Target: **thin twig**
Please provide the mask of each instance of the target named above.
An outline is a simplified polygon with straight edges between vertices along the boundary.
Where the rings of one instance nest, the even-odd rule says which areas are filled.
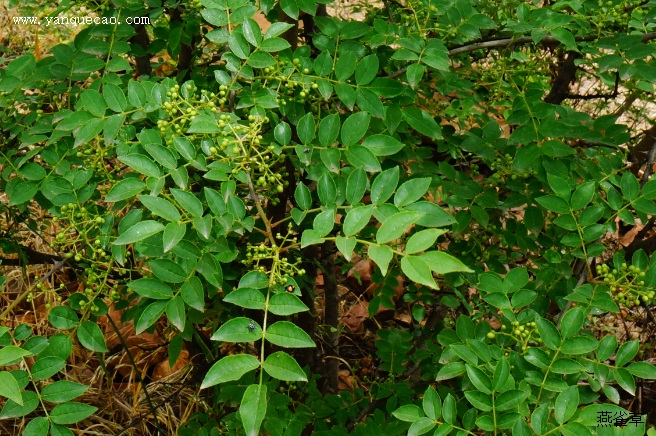
[[[13,300],[9,306],[0,314],[0,321],[4,321],[7,315],[13,311],[34,289],[31,287],[25,291]],[[40,279],[39,278],[38,283],[44,283],[57,271],[63,268],[69,259],[63,259],[59,261],[56,261],[52,268]]]

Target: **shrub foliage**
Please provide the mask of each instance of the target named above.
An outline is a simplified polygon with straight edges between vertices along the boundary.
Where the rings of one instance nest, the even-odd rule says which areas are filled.
[[[656,274],[650,231],[656,211],[656,180],[651,180],[656,132],[643,108],[654,98],[656,4],[629,0],[533,2],[452,0],[408,0],[363,6],[364,21],[338,18],[331,6],[314,0],[146,0],[114,0],[93,8],[111,24],[84,25],[70,42],[56,45],[43,57],[31,52],[5,61],[0,72],[0,155],[5,265],[52,264],[52,270],[10,301],[0,314],[0,395],[6,398],[0,418],[13,420],[28,435],[64,435],[100,410],[78,399],[88,386],[66,379],[72,351],[80,345],[103,359],[111,354],[98,321],[115,310],[140,333],[156,330],[168,338],[168,360],[173,366],[183,349],[198,350],[199,395],[211,406],[182,425],[178,434],[302,434],[372,434],[603,434],[618,416],[631,417],[636,434],[645,432],[645,411],[629,406],[639,387],[656,378],[656,370],[630,331],[598,329],[598,323],[651,316]],[[368,362],[376,368],[349,390],[336,391],[340,357],[336,285],[354,261],[372,261],[368,315],[379,321]],[[26,302],[45,302],[52,335],[34,334],[30,326],[10,324],[11,315]],[[80,286],[52,285],[51,272],[70,269]],[[29,249],[26,229],[49,242],[51,252]],[[378,314],[409,312],[408,323],[387,321]],[[616,241],[631,229],[642,230],[622,248]],[[125,25],[127,16],[151,18],[147,25]],[[322,298],[315,301],[316,275],[323,276]],[[270,27],[254,21],[255,13],[268,18]],[[53,15],[72,13],[65,2]]]

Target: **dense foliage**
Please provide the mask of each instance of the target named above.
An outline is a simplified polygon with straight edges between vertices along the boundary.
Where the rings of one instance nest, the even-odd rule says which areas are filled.
[[[362,7],[363,21],[336,18],[335,9],[314,0],[114,0],[86,5],[100,17],[150,17],[152,25],[96,24],[81,27],[72,40],[52,47],[46,56],[34,52],[4,59],[0,70],[0,185],[5,193],[1,246],[5,265],[52,264],[52,270],[6,300],[0,316],[0,395],[6,398],[0,416],[26,435],[65,435],[103,413],[94,405],[75,400],[89,388],[66,375],[80,346],[95,353],[102,367],[112,354],[127,351],[123,337],[118,349],[108,349],[107,333],[99,326],[116,322],[134,322],[134,334],[157,332],[166,338],[168,361],[173,367],[184,349],[194,355],[194,372],[181,382],[197,388],[206,406],[178,429],[180,434],[643,434],[652,408],[655,370],[639,336],[626,330],[626,318],[653,320],[656,258],[651,236],[655,216],[656,180],[650,178],[656,154],[656,128],[648,125],[647,103],[653,102],[656,68],[656,1],[564,1],[391,0]],[[340,357],[337,286],[354,263],[372,261],[366,298],[369,316],[377,322],[364,326],[376,335],[369,355]],[[30,325],[9,322],[21,307],[46,307],[49,334],[37,334]],[[371,366],[350,388],[338,390],[338,370]],[[156,404],[150,404],[150,418],[141,416],[142,431],[162,432]],[[624,429],[599,426],[601,417],[634,416]],[[48,243],[47,252],[30,248],[33,233]],[[652,392],[652,401],[631,402],[638,391]],[[75,14],[66,1],[50,15]],[[252,17],[259,12],[273,24],[262,27]],[[147,388],[147,373],[132,380]],[[68,278],[55,281],[53,274],[68,270]],[[409,312],[408,323],[394,317]]]

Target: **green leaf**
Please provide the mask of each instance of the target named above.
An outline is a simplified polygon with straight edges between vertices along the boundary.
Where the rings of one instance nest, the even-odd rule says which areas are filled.
[[[88,390],[88,386],[68,381],[62,380],[50,384],[44,387],[41,392],[42,398],[46,401],[53,403],[62,403],[74,399],[83,394]]]
[[[553,174],[547,174],[548,183],[557,196],[568,202],[570,201],[570,194],[571,190],[568,181],[560,177]]]
[[[72,402],[68,402],[56,406],[50,413],[50,420],[55,424],[67,425],[68,424],[74,424],[87,418],[96,412],[99,408],[82,403]]]
[[[131,79],[128,83],[128,98],[131,104],[136,108],[143,108],[147,101],[145,89],[142,84]]]
[[[577,386],[571,386],[558,395],[555,401],[554,410],[554,414],[557,422],[560,424],[567,422],[575,413],[579,405],[579,392]]]
[[[453,256],[445,252],[437,251],[429,251],[418,256],[428,263],[432,271],[441,275],[454,272],[463,272],[471,273],[475,272],[459,260]]]
[[[475,408],[484,412],[492,411],[493,405],[490,395],[489,395],[479,391],[465,391],[464,394],[466,398]]]
[[[264,40],[276,37],[281,35],[294,26],[293,24],[288,23],[280,21],[281,22],[276,22],[272,23],[270,27],[266,31],[264,35]]]
[[[355,107],[356,97],[356,92],[352,86],[348,84],[342,83],[335,83],[334,88],[335,92],[338,97],[350,111],[353,111]],[[344,129],[342,129],[342,140],[344,137]]]
[[[449,424],[454,424],[456,417],[456,405],[455,398],[449,393],[446,397],[443,403],[443,413],[444,421]]]
[[[304,372],[294,358],[285,352],[279,351],[271,354],[267,357],[263,365],[263,369],[272,377],[284,381],[299,381],[306,382],[307,378]]]
[[[248,43],[242,34],[238,32],[231,32],[228,41],[228,45],[233,54],[239,58],[239,59],[246,60],[250,53],[250,47]]]
[[[399,179],[399,167],[395,166],[380,173],[373,181],[370,194],[371,200],[374,205],[381,205],[388,199],[389,199],[396,189]]]
[[[156,277],[168,283],[181,283],[185,281],[188,275],[182,267],[170,259],[154,259],[147,262],[148,266]]]
[[[418,200],[422,198],[429,188],[431,182],[431,178],[427,177],[423,178],[412,179],[407,181],[398,187],[397,191],[394,198],[394,205],[400,208],[416,202]]]
[[[48,319],[53,326],[54,327],[60,330],[68,330],[78,325],[79,320],[77,315],[74,310],[69,307],[65,306],[56,306],[50,310],[48,315]]]
[[[491,381],[487,375],[481,370],[471,365],[467,364],[466,367],[466,371],[469,379],[477,390],[487,395],[492,394],[492,385]]]
[[[323,118],[319,124],[319,128],[318,135],[320,144],[324,147],[331,147],[336,140],[339,134],[340,128],[340,119],[339,114],[335,113],[327,116]]]
[[[257,436],[259,433],[260,427],[266,413],[267,405],[267,389],[266,385],[261,385],[255,384],[247,387],[241,402],[239,413],[247,436]]]
[[[206,114],[197,114],[194,118],[189,125],[189,128],[187,129],[187,133],[195,133],[204,134],[219,133],[221,132],[214,116]]]
[[[343,231],[345,236],[351,236],[356,234],[366,226],[370,221],[373,209],[373,205],[365,205],[352,208],[346,215],[343,222]]]
[[[194,276],[182,285],[180,289],[180,293],[184,301],[188,306],[193,308],[199,311],[203,312],[205,307],[203,286],[199,278]]]
[[[625,366],[628,363],[636,356],[639,350],[640,344],[638,339],[624,343],[620,346],[616,354],[615,361],[615,365],[619,367]]]
[[[191,192],[179,190],[180,189],[171,188],[170,191],[173,196],[175,200],[181,207],[185,211],[189,213],[194,217],[202,217],[204,208],[200,200]]]
[[[348,162],[355,168],[361,168],[368,172],[380,172],[381,168],[380,163],[373,153],[366,148],[361,146],[354,145],[345,151],[345,155]]]
[[[266,306],[265,296],[258,290],[246,287],[240,287],[224,297],[223,301],[245,308],[250,309],[264,310]]]
[[[103,96],[106,103],[109,108],[113,111],[118,113],[123,112],[127,110],[128,106],[127,100],[124,93],[122,89],[115,85],[110,83],[108,83],[103,86]]]
[[[132,177],[121,180],[113,186],[105,197],[105,201],[110,202],[115,202],[134,197],[142,191],[146,186],[146,184],[138,178]]]
[[[579,332],[585,321],[585,314],[583,310],[579,307],[575,307],[567,311],[563,317],[561,323],[561,334],[563,338],[568,338],[574,335]]]
[[[631,374],[642,379],[651,380],[656,380],[656,367],[648,362],[633,362],[626,368]]]
[[[283,121],[276,126],[274,130],[274,136],[276,140],[283,146],[288,144],[291,139],[291,129],[288,123]]]
[[[536,322],[539,334],[545,345],[549,348],[553,350],[559,350],[561,343],[561,338],[560,334],[557,329],[552,323],[547,320],[543,318],[539,318]]]
[[[108,352],[103,334],[99,326],[95,322],[89,321],[83,321],[80,325],[77,331],[77,335],[78,339],[83,346],[88,349],[95,352]]]
[[[262,36],[260,28],[258,24],[251,18],[245,18],[242,27],[243,35],[248,42],[255,47],[259,46],[262,40]]]
[[[173,153],[168,149],[159,144],[145,144],[144,147],[148,153],[152,156],[154,160],[165,168],[169,170],[173,170],[177,168],[177,159]]]
[[[349,175],[347,180],[346,191],[346,199],[349,204],[355,205],[361,201],[367,188],[367,184],[368,180],[365,171],[361,168],[355,168]]]
[[[443,366],[438,372],[436,376],[436,381],[448,380],[462,375],[466,372],[466,368],[464,363],[460,362],[452,362]]]
[[[94,118],[85,123],[82,127],[79,128],[75,134],[74,149],[89,142],[93,139],[103,130],[105,123],[102,119]]]
[[[147,195],[139,195],[138,198],[141,203],[153,213],[169,221],[176,222],[180,220],[180,215],[176,207],[166,199]]]
[[[297,133],[299,138],[303,144],[309,144],[313,140],[315,136],[316,125],[313,114],[309,112],[301,118],[298,123],[297,128]]]
[[[8,364],[12,364],[13,362],[17,362],[23,357],[32,354],[31,352],[16,346],[10,345],[4,347],[0,349],[0,366],[4,366]]]
[[[415,405],[410,404],[401,406],[391,414],[398,419],[405,422],[415,422],[421,418],[425,417],[424,413],[421,408]]]
[[[118,160],[132,168],[138,172],[147,176],[155,178],[159,178],[161,175],[160,167],[151,160],[151,159],[144,155],[136,153],[133,154],[129,154],[120,156],[119,155]]]
[[[167,305],[168,301],[157,301],[148,305],[144,310],[137,321],[135,325],[135,333],[139,334],[141,333],[150,327],[161,317],[165,310]]]
[[[359,109],[369,112],[373,116],[377,118],[383,118],[384,114],[384,107],[378,95],[366,88],[358,88],[356,92],[356,99]]]
[[[290,48],[290,44],[285,40],[281,38],[272,38],[266,39],[259,45],[259,50],[267,52],[278,52]]]
[[[427,229],[416,233],[409,238],[406,244],[405,250],[406,254],[413,254],[424,251],[432,247],[435,243],[438,237],[447,231],[440,229]]]
[[[498,362],[495,368],[492,381],[492,387],[495,392],[500,392],[506,384],[510,374],[510,368],[507,359],[501,358]]]
[[[35,380],[43,380],[47,379],[51,377],[58,372],[65,368],[66,364],[65,360],[55,356],[48,356],[44,357],[40,357],[32,366],[31,371],[31,377]]]
[[[503,411],[513,409],[521,404],[527,398],[527,393],[523,391],[519,390],[511,390],[501,393],[495,400],[495,406],[496,410]]]
[[[268,276],[264,273],[260,271],[250,271],[241,278],[238,285],[239,288],[244,287],[248,287],[256,289],[261,289],[265,288],[269,286],[269,281]]]
[[[229,320],[219,327],[219,328],[211,337],[212,340],[227,342],[252,342],[261,338],[262,336],[262,329],[257,323],[250,319],[245,317],[238,317]]]
[[[187,226],[183,223],[172,222],[167,224],[164,230],[162,237],[163,247],[164,253],[166,253],[173,249],[182,239],[185,235],[187,230]]]
[[[594,197],[595,191],[595,182],[586,182],[581,185],[576,189],[572,195],[571,201],[571,205],[573,210],[580,210],[587,206],[591,202]]]
[[[22,204],[28,202],[33,199],[37,193],[39,189],[38,184],[32,181],[23,181],[14,185],[14,189],[7,193],[10,199],[9,205],[17,205]]]
[[[408,436],[416,436],[424,434],[432,430],[436,426],[436,422],[433,420],[425,417],[421,418],[414,422],[412,424],[408,430]]]
[[[386,156],[395,154],[404,148],[404,144],[390,136],[382,134],[377,134],[375,135],[369,136],[363,141],[362,145],[370,150],[375,156]]]
[[[80,96],[79,103],[93,115],[99,118],[104,117],[105,113],[107,107],[104,99],[97,90],[93,89],[85,89]]]
[[[170,323],[172,325],[182,333],[185,329],[186,320],[185,309],[185,305],[182,297],[179,295],[169,300],[165,309],[165,312]]]
[[[50,429],[50,423],[48,419],[44,417],[37,417],[32,419],[25,428],[22,434],[24,436],[47,436]]]
[[[417,62],[416,64],[412,64],[407,67],[406,74],[407,79],[409,84],[412,89],[415,89],[423,77],[425,71],[425,67]]]
[[[310,191],[307,186],[303,182],[299,182],[295,191],[294,196],[295,199],[299,208],[303,210],[307,210],[311,208],[312,204],[312,199]]]
[[[413,282],[421,284],[433,289],[439,289],[432,275],[431,269],[425,261],[418,257],[409,255],[401,258],[401,269],[408,279],[412,280]]]
[[[273,295],[270,299],[268,309],[273,314],[281,316],[287,316],[305,311],[309,311],[309,308],[295,295],[286,292]]]
[[[200,389],[204,389],[220,383],[239,380],[245,374],[259,368],[260,364],[259,360],[250,354],[237,354],[224,357],[212,365],[203,379]]]
[[[21,394],[21,390],[18,383],[14,377],[10,372],[6,371],[0,371],[0,396],[7,398],[17,404],[22,406],[23,402]]]
[[[0,419],[5,419],[22,417],[27,415],[34,411],[40,405],[39,398],[35,392],[29,391],[22,391],[21,394],[22,400],[22,404],[19,404],[10,399],[7,400],[0,412]]]
[[[338,59],[335,65],[335,76],[337,80],[341,82],[345,82],[355,71],[356,67],[356,58],[355,54],[351,51],[344,51]]]
[[[128,288],[143,297],[158,300],[167,300],[173,297],[173,292],[170,286],[156,279],[150,278],[142,278],[133,281],[128,284]]]
[[[589,353],[595,350],[598,346],[598,342],[591,338],[587,337],[580,336],[578,337],[568,338],[563,340],[561,347],[563,354],[569,354],[576,355]]]
[[[376,76],[379,71],[379,61],[375,53],[370,55],[366,56],[357,64],[355,72],[355,80],[357,85],[362,86],[369,84]]]
[[[435,120],[426,112],[420,109],[413,107],[408,107],[403,110],[403,118],[413,129],[422,134],[436,140],[438,139],[442,139],[441,129]]]
[[[416,223],[423,215],[423,213],[412,211],[402,211],[392,215],[383,221],[376,234],[376,240],[378,244],[384,244],[400,238],[406,231],[408,227]]]
[[[636,391],[636,385],[635,380],[633,376],[627,369],[622,368],[618,368],[613,371],[613,377],[622,388],[631,395],[634,396]]]
[[[278,321],[269,327],[266,333],[265,339],[275,345],[291,348],[315,347],[315,344],[310,337],[304,330],[292,323],[287,321]]]
[[[347,261],[351,260],[354,250],[357,244],[357,239],[353,237],[349,237],[337,236],[335,242],[337,248],[344,256]]]
[[[345,147],[349,147],[359,141],[365,134],[368,129],[371,117],[370,117],[369,113],[361,111],[350,115],[345,121],[341,130],[341,139],[342,143]]]
[[[441,399],[439,395],[435,390],[435,389],[429,386],[424,394],[422,405],[423,406],[423,410],[427,417],[433,420],[439,420],[441,416],[442,411],[441,403]]]
[[[380,269],[383,276],[385,276],[387,272],[389,264],[393,256],[393,251],[389,246],[385,245],[376,245],[370,244],[368,250],[368,256],[377,264]]]
[[[570,210],[568,203],[563,199],[559,197],[552,195],[548,195],[535,198],[535,201],[546,209],[552,212],[563,214],[569,214]]]
[[[638,197],[640,189],[640,185],[636,177],[629,171],[625,171],[622,176],[620,185],[622,193],[625,199],[629,201],[633,201]]]
[[[574,37],[571,32],[564,27],[557,27],[551,30],[551,35],[555,38],[560,42],[564,44],[567,50],[578,51],[576,41]]]
[[[333,179],[328,173],[324,173],[319,179],[317,187],[317,193],[320,201],[322,205],[327,206],[332,205],[336,201],[337,195],[337,188]]]
[[[609,359],[616,349],[618,344],[616,335],[606,335],[600,342],[599,346],[596,352],[598,360],[602,362]]]

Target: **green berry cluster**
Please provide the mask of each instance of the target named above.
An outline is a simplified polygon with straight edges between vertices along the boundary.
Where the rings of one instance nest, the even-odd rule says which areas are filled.
[[[92,300],[100,296],[107,297],[112,301],[120,300],[119,284],[111,282],[109,278],[110,274],[114,269],[114,261],[111,253],[103,243],[101,239],[103,234],[101,227],[105,222],[105,218],[98,212],[94,212],[85,207],[72,203],[60,207],[61,216],[52,219],[62,226],[51,245],[55,249],[65,253],[66,258],[87,264],[81,281],[84,287],[84,294]],[[93,311],[98,309],[96,304],[88,307]]]
[[[261,133],[265,125],[269,123],[269,118],[252,115],[247,116],[247,124],[243,124],[241,120],[233,115],[223,114],[219,117],[218,126],[222,129],[221,136],[216,145],[209,148],[210,155],[216,160],[223,162],[232,168],[231,173],[236,176],[242,172],[248,173],[254,187],[260,194],[270,198],[273,204],[277,204],[279,200],[276,196],[284,191],[285,186],[289,184],[287,180],[288,172],[277,168],[283,156],[277,152],[276,145],[263,143],[263,137]]]
[[[30,293],[27,295],[26,300],[29,303],[33,301],[37,298],[41,296],[46,296],[46,301],[51,301],[62,302],[62,297],[57,294],[55,289],[46,286],[46,282],[39,281],[37,275],[33,278],[36,282],[33,287]],[[65,285],[61,282],[58,289],[61,291],[65,290]],[[52,306],[50,302],[47,302],[45,305],[46,309],[50,309]]]
[[[537,324],[534,322],[528,322],[523,324],[517,321],[510,322],[510,328],[504,324],[501,326],[500,331],[493,332],[493,330],[487,334],[488,339],[493,339],[498,335],[502,335],[507,336],[516,341],[515,346],[523,352],[527,350],[530,345],[538,345],[542,343],[542,341],[537,330]]]
[[[491,185],[493,186],[511,180],[525,179],[534,174],[530,172],[517,173],[512,167],[514,163],[514,159],[510,154],[506,154],[496,158],[489,165],[492,170],[495,171],[491,176]]]
[[[313,82],[310,77],[304,77],[310,73],[309,68],[303,67],[302,62],[299,58],[294,58],[291,62],[286,60],[279,60],[272,66],[263,69],[265,83],[272,89],[276,89],[278,96],[275,101],[279,106],[286,106],[288,102],[297,102],[302,104],[308,101],[321,98],[318,93],[318,87],[317,83]],[[316,95],[312,95],[313,91],[317,91]]]
[[[298,239],[293,232],[291,222],[288,226],[286,236],[279,233],[275,235],[278,241],[278,245],[271,246],[264,243],[247,245],[246,258],[241,262],[248,266],[254,265],[253,269],[266,273],[273,274],[274,280],[277,284],[282,285],[287,282],[287,277],[291,277],[304,275],[306,271],[298,266],[303,261],[299,258],[294,261],[290,261],[288,257],[283,254],[287,251],[287,247],[298,243]],[[266,265],[271,265],[269,270]]]
[[[115,147],[106,143],[97,136],[95,139],[80,146],[76,154],[76,156],[84,161],[85,167],[94,169],[97,172],[104,173],[110,177],[111,177],[112,168],[109,162],[115,155]],[[112,169],[119,170],[119,166],[116,166]]]
[[[211,113],[219,113],[220,109],[215,102],[217,94],[206,90],[201,90],[199,96],[193,82],[186,82],[181,90],[181,86],[177,84],[170,88],[166,94],[167,100],[162,104],[163,109],[167,116],[166,119],[161,119],[157,121],[157,127],[165,139],[166,143],[170,145],[174,137],[184,135],[193,119],[203,111]],[[225,104],[225,98],[222,97],[218,99],[219,106]],[[194,135],[186,136],[193,141],[197,137]],[[225,89],[219,92],[225,95]],[[222,85],[221,88],[228,89]],[[216,133],[210,136],[217,136]]]
[[[601,281],[608,286],[614,300],[625,307],[631,307],[638,306],[642,304],[649,305],[654,299],[655,291],[648,289],[645,285],[644,277],[646,273],[636,266],[622,263],[619,271],[616,269],[612,269],[606,264],[596,266],[596,272]]]

